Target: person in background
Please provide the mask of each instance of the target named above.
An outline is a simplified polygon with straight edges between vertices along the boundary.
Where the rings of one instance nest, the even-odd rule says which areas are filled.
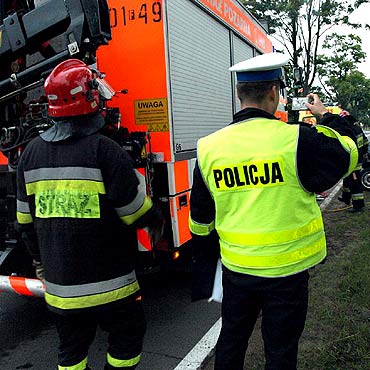
[[[321,192],[316,194],[316,199],[319,201],[326,199],[328,196],[328,192],[326,191]]]
[[[190,205],[190,229],[193,235],[194,250],[220,250],[223,273],[222,327],[216,347],[214,370],[242,370],[248,342],[258,317],[262,312],[262,334],[264,342],[266,363],[265,370],[296,370],[298,343],[304,328],[308,303],[308,291],[309,269],[322,262],[326,256],[326,242],[321,212],[314,193],[328,189],[353,170],[357,164],[357,151],[354,134],[349,124],[343,118],[328,112],[316,94],[308,94],[311,103],[305,104],[320,120],[320,124],[312,128],[301,125],[289,125],[274,117],[279,101],[280,90],[284,85],[282,79],[282,67],[288,63],[289,57],[279,53],[267,53],[234,65],[229,71],[236,72],[238,97],[241,103],[241,110],[235,114],[233,122],[221,129],[199,140]],[[194,295],[198,299],[210,297],[212,292],[203,291]],[[194,284],[194,289],[204,289],[204,283]]]
[[[104,125],[102,101],[112,98],[113,91],[98,73],[79,60],[70,59],[57,65],[46,80],[44,86],[49,105],[48,109],[53,126],[28,144],[21,156],[17,172],[17,213],[18,227],[33,258],[37,276],[45,282],[45,300],[53,316],[59,336],[58,370],[88,370],[88,349],[94,339],[97,325],[109,333],[105,370],[122,369],[128,370],[135,369],[140,360],[146,324],[141,301],[140,288],[134,271],[137,253],[136,228],[148,227],[155,239],[160,236],[163,222],[160,212],[141,188],[130,158],[126,151],[111,139],[98,132]]]
[[[356,139],[359,155],[358,163],[354,171],[348,176],[343,179],[342,194],[337,199],[349,206],[352,202],[352,208],[347,211],[353,213],[354,213],[363,211],[365,207],[364,192],[361,180],[361,173],[363,162],[366,161],[369,142],[360,125],[356,118],[347,111],[342,109],[340,116],[345,118],[352,126],[356,134]]]

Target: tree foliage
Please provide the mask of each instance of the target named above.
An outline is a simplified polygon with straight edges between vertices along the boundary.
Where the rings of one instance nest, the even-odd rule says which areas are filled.
[[[362,122],[368,125],[370,122],[369,112],[370,104],[370,80],[365,77],[364,74],[358,71],[354,71],[347,75],[345,80],[342,81],[338,80],[336,85],[338,96],[338,101],[342,107],[350,112]]]
[[[322,46],[323,51],[328,51],[328,54],[317,55],[317,71],[320,75],[340,79],[345,78],[350,72],[358,69],[358,64],[364,62],[367,54],[362,50],[361,39],[359,36],[353,34],[345,35],[341,35],[334,33],[325,37],[325,40]]]
[[[247,0],[243,2],[246,7],[257,19],[268,23],[271,36],[277,40],[284,50],[290,55],[292,66],[301,66],[303,69],[303,94],[306,94],[310,89],[317,75],[317,61],[319,53],[319,48],[324,36],[337,25],[348,25],[354,28],[358,28],[362,25],[350,22],[350,16],[361,4],[370,2],[367,0],[350,0],[346,1],[340,0]]]
[[[369,122],[370,94],[370,80],[361,72],[359,72],[357,66],[365,60],[366,54],[362,51],[361,44],[361,38],[353,34],[345,35],[339,35],[335,33],[326,37],[323,46],[323,50],[329,52],[317,56],[317,72],[318,78],[328,100],[337,102],[345,109],[349,111],[363,122]]]

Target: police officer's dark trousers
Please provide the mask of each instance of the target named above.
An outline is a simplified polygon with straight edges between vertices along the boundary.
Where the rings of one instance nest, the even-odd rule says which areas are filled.
[[[58,356],[58,365],[67,367],[75,365],[87,358],[89,346],[91,345],[95,337],[98,326],[103,330],[108,332],[108,347],[107,351],[113,358],[125,361],[130,365],[130,360],[141,354],[146,325],[144,314],[141,302],[133,300],[124,303],[118,302],[93,310],[82,310],[85,311],[75,314],[55,314],[54,317],[60,341]],[[114,367],[107,363],[104,370],[118,369],[131,370],[136,368],[137,364],[133,366],[129,366]]]
[[[307,271],[286,277],[278,278],[262,278],[233,272],[223,267],[223,286],[224,292],[222,306],[222,327],[216,348],[215,370],[243,370],[244,359],[248,345],[248,341],[252,333],[260,312],[262,313],[261,329],[265,347],[265,355],[266,361],[265,370],[296,370],[298,342],[303,331],[306,318],[308,299],[308,282],[309,276]]]

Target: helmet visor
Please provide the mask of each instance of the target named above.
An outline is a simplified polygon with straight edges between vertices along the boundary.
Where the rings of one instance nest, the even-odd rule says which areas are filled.
[[[98,89],[99,93],[103,99],[108,100],[112,99],[112,98],[115,94],[115,90],[104,80],[100,78],[96,78],[96,82],[98,83]]]

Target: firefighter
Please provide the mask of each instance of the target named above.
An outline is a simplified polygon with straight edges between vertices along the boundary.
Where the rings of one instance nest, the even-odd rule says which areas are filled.
[[[347,111],[342,109],[340,116],[344,117],[352,126],[356,134],[356,142],[358,149],[359,154],[359,158],[358,163],[354,171],[348,176],[343,179],[342,193],[338,200],[348,205],[352,204],[352,208],[347,211],[353,213],[364,211],[365,206],[364,195],[363,187],[361,181],[361,174],[363,162],[367,160],[367,153],[369,142],[360,125],[356,118]]]
[[[282,68],[290,58],[279,53],[268,53],[237,64],[229,69],[237,75],[237,91],[241,104],[241,110],[235,114],[233,123],[199,140],[197,146],[197,162],[195,167],[191,197],[189,226],[192,233],[194,249],[209,249],[216,232],[218,236],[221,257],[223,293],[222,306],[222,327],[216,347],[215,370],[242,370],[249,339],[259,315],[262,311],[262,332],[265,348],[266,370],[296,370],[298,342],[304,327],[308,302],[308,270],[323,261],[326,256],[325,234],[320,209],[316,201],[315,192],[320,192],[333,186],[344,176],[352,171],[357,163],[357,151],[354,134],[345,119],[327,112],[316,93],[307,95],[313,101],[305,105],[320,119],[322,123],[312,128],[301,125],[290,125],[276,119],[274,115],[278,105],[280,88],[283,87]],[[202,290],[196,297],[208,297],[202,281],[193,286]]]
[[[160,212],[141,188],[129,155],[116,142],[98,132],[104,125],[102,101],[112,97],[113,91],[105,81],[99,78],[98,74],[80,60],[70,59],[56,66],[46,80],[44,86],[49,105],[48,110],[54,126],[29,143],[22,154],[17,172],[17,218],[20,229],[33,256],[38,277],[45,280],[45,300],[54,318],[60,341],[58,356],[58,370],[80,370],[89,369],[87,359],[88,349],[93,340],[98,325],[109,334],[105,370],[118,369],[135,369],[140,360],[146,324],[141,301],[140,289],[135,273],[135,262],[137,247],[135,232],[136,228],[149,227],[153,236],[159,237],[162,226],[162,218]]]

